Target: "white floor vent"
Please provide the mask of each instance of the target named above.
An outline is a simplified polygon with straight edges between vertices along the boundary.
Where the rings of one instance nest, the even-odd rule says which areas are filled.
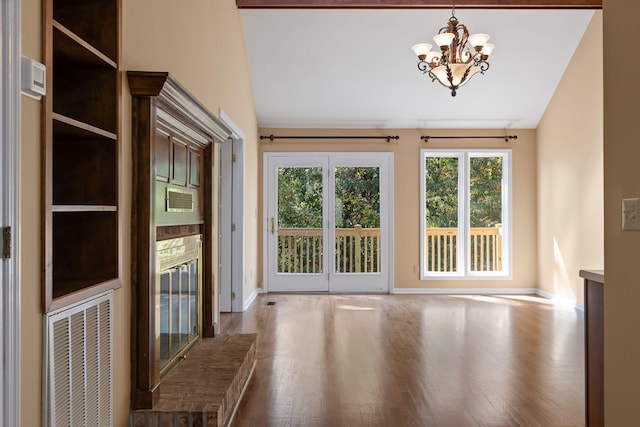
[[[59,426],[112,426],[112,371],[113,291],[101,295],[46,315],[45,335],[47,356],[45,360],[44,415],[45,425],[52,427]]]

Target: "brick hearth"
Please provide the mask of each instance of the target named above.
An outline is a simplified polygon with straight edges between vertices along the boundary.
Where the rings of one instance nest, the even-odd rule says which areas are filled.
[[[190,351],[187,358],[177,366],[161,381],[159,401],[153,409],[131,411],[131,427],[155,427],[200,426],[204,427],[223,426],[229,422],[229,418],[240,398],[243,388],[250,378],[256,361],[256,334],[234,334],[205,339]]]

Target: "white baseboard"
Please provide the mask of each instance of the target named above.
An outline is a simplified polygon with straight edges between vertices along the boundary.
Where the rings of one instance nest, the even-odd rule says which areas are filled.
[[[393,294],[416,294],[455,295],[525,295],[538,294],[538,290],[534,288],[394,288],[392,291]]]
[[[243,312],[247,310],[252,304],[255,300],[259,293],[260,293],[261,289],[255,289],[249,297],[244,303],[243,308]]]
[[[546,291],[539,289],[537,289],[535,293],[539,296],[546,299],[552,300],[554,297],[554,295]]]

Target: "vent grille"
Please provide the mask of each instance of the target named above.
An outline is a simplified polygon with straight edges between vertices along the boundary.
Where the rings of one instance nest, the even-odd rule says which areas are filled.
[[[193,212],[193,194],[190,192],[179,190],[167,188],[167,212]]]
[[[45,418],[47,426],[106,426],[112,423],[112,293],[111,291],[99,297],[47,315],[47,342],[46,381]]]

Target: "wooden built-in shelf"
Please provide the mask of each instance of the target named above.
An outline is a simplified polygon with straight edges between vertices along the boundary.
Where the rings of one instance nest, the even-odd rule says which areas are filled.
[[[58,126],[54,122],[54,133],[64,136],[87,137],[87,132],[106,138],[113,140],[117,140],[117,134],[98,128],[58,113],[52,113],[52,117],[54,121],[68,125],[68,127]],[[82,131],[86,132],[83,134],[80,132]]]
[[[68,63],[73,63],[77,65],[87,66],[108,67],[113,69],[117,69],[117,63],[97,49],[61,24],[53,20],[54,38],[54,44],[57,50],[57,54],[59,58],[64,60]]]
[[[52,205],[52,212],[117,212],[117,206],[108,206],[86,205]]]
[[[110,289],[120,287],[119,242],[119,182],[120,160],[119,137],[120,117],[119,110],[121,78],[119,67],[120,59],[120,38],[121,0],[44,0],[44,38],[47,87],[47,93],[44,99],[43,136],[43,281],[43,312],[55,310]]]
[[[53,0],[51,19],[67,28],[85,42],[94,47],[115,62],[119,63],[120,23],[120,0]]]

